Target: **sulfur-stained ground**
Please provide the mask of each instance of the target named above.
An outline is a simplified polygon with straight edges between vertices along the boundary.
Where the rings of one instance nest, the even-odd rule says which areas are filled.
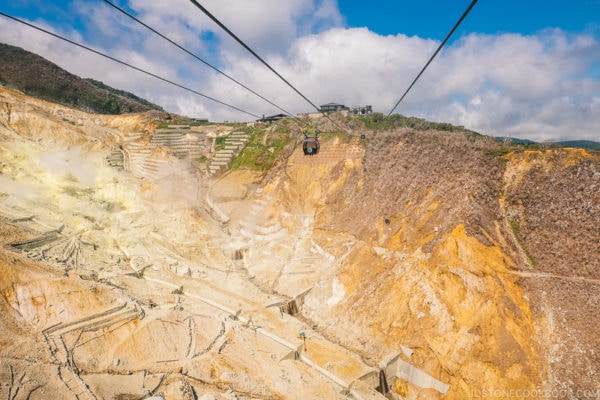
[[[146,150],[155,123],[145,115],[92,116],[1,90],[0,126],[0,398],[165,399],[234,399],[383,398],[381,377],[387,378],[388,398],[464,399],[490,389],[565,390],[575,398],[578,390],[594,390],[598,380],[598,271],[600,158],[594,153],[576,150],[553,150],[494,155],[495,142],[465,133],[404,130],[369,135],[365,140],[339,135],[322,143],[320,154],[306,158],[299,148],[267,174],[238,169],[212,178],[200,166],[173,156],[168,149]],[[123,166],[110,166],[107,157],[123,146]],[[157,159],[172,172],[151,178]],[[148,175],[139,177],[127,162],[142,164]]]

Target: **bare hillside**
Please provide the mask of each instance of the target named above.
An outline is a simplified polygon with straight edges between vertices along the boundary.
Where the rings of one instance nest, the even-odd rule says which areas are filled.
[[[600,156],[593,152],[573,149],[527,150],[523,146],[502,144],[484,136],[424,123],[381,131],[365,129],[366,139],[340,132],[324,134],[318,155],[304,156],[287,121],[273,126],[211,125],[160,129],[156,115],[99,116],[76,111],[0,88],[0,398],[19,399],[395,399],[457,399],[491,397],[534,398],[554,390],[561,398],[580,399],[597,388],[599,366],[596,310],[600,299],[600,278],[598,274]],[[314,121],[323,130],[336,128],[328,120]]]

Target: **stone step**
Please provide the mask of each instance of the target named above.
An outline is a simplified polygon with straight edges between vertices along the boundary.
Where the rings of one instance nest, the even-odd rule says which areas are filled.
[[[230,140],[236,140],[246,142],[250,139],[249,136],[234,136],[232,135],[227,138]]]
[[[218,159],[213,159],[211,160],[211,164],[216,163],[223,163],[226,165],[230,165],[232,160],[228,158],[216,158]]]
[[[223,168],[220,166],[209,166],[209,172],[212,176],[213,175],[220,171]]]

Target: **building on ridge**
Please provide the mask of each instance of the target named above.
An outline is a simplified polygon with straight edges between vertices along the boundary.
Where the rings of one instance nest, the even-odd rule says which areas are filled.
[[[320,106],[320,112],[327,112],[346,111],[350,109],[346,106],[341,104],[335,103],[329,103],[321,105]]]
[[[367,115],[372,114],[373,110],[371,105],[366,105],[364,106],[353,106],[350,110],[350,112],[354,115]]]

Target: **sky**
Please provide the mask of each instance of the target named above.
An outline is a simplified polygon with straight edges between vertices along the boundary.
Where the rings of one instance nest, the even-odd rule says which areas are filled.
[[[316,111],[313,106],[334,102],[349,106],[372,105],[374,111],[388,114],[472,1],[468,0],[407,1],[403,0],[360,1],[352,0],[198,0],[212,13],[310,101],[306,101],[210,20],[189,0],[150,1],[144,0],[110,0],[115,4],[272,103],[266,101],[171,44],[101,0],[0,0],[1,11],[247,112],[247,114],[161,81],[14,21],[0,15],[0,42],[18,46],[43,56],[71,73],[135,93],[174,113],[217,121],[249,121],[258,116],[288,112],[294,114]],[[479,0],[394,113],[462,126],[484,134],[542,141],[577,139],[600,140],[600,0],[505,0],[501,1]]]

